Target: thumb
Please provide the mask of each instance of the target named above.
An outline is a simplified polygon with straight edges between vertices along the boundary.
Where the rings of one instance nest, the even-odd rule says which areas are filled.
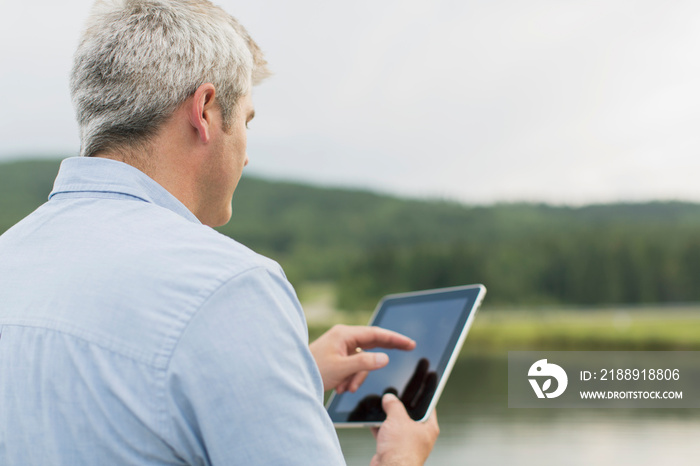
[[[410,421],[410,418],[403,403],[394,395],[390,393],[386,393],[382,398],[382,405],[383,409],[387,415],[387,419],[390,418],[404,418]]]
[[[383,367],[387,365],[389,361],[388,355],[384,353],[365,352],[361,352],[349,357],[348,365],[352,372],[353,373],[375,370]]]

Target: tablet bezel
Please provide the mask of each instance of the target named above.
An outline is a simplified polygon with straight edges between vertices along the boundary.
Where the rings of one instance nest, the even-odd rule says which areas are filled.
[[[486,288],[480,284],[469,285],[412,292],[387,295],[380,300],[373,313],[368,325],[373,325],[387,302],[406,300],[410,302],[412,298],[419,298],[433,296],[448,299],[443,295],[458,294],[463,291],[470,292],[477,289],[477,294],[471,306],[465,306],[460,317],[461,321],[465,312],[468,314],[457,339],[451,349],[448,347],[440,358],[440,364],[444,361],[445,354],[450,353],[450,355],[435,392],[423,418],[418,421],[423,422],[427,420],[438,401],[457,358],[480,305],[486,293]],[[383,421],[371,422],[358,421],[354,422],[333,420],[335,412],[330,410],[334,402],[339,395],[334,390],[325,406],[335,427],[373,427],[380,426]],[[455,333],[450,336],[451,340]]]

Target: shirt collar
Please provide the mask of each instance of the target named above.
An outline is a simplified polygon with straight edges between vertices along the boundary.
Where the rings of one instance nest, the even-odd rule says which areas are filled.
[[[175,197],[159,184],[140,170],[125,163],[109,159],[97,157],[72,157],[62,161],[53,189],[48,198],[61,198],[63,194],[71,193],[72,197],[80,197],[79,193],[93,193],[127,195],[166,208],[195,223],[201,223],[191,211]]]

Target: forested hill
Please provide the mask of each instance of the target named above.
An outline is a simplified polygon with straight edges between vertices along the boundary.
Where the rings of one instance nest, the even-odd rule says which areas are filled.
[[[474,208],[450,202],[410,200],[361,191],[322,188],[243,177],[235,196],[232,222],[219,230],[252,248],[281,262],[290,278],[298,287],[311,280],[332,281],[338,285],[339,304],[345,308],[371,307],[384,293],[481,282],[489,288],[489,303],[523,304],[548,303],[594,304],[700,301],[700,205],[685,203],[658,203],[599,205],[576,208],[529,204],[508,204]],[[0,164],[0,233],[45,201],[58,168],[59,161],[26,161]]]

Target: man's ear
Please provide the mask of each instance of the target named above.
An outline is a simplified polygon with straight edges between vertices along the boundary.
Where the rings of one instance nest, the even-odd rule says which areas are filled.
[[[205,144],[209,142],[213,122],[214,112],[217,107],[214,100],[215,96],[215,89],[213,84],[206,83],[199,86],[195,92],[193,98],[189,112],[189,119],[192,126],[195,130],[200,141]]]

